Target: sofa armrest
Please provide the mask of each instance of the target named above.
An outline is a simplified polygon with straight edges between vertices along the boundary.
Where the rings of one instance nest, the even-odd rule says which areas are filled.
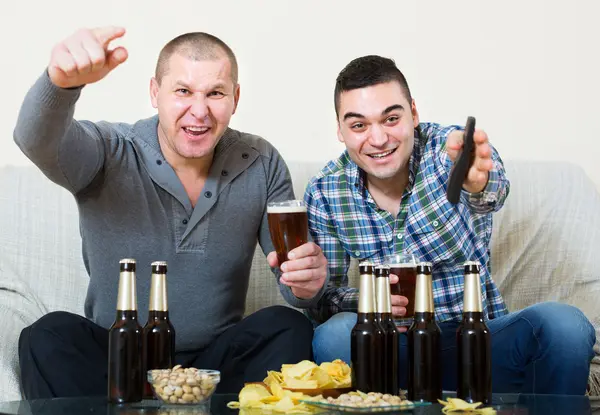
[[[20,372],[18,352],[18,342],[21,331],[26,327],[32,324],[48,312],[38,299],[32,294],[26,285],[16,279],[5,279],[6,273],[0,273],[0,327],[2,327],[2,334],[0,338],[0,401],[22,400],[22,395],[20,387]]]

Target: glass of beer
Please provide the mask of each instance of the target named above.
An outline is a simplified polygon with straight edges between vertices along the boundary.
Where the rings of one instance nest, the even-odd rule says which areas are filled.
[[[271,239],[277,254],[279,265],[288,260],[288,253],[295,248],[308,242],[308,223],[306,206],[302,200],[290,200],[279,202],[272,202],[267,204],[267,215]]]
[[[391,255],[386,258],[386,263],[390,268],[390,274],[395,274],[398,278],[398,283],[391,286],[391,294],[403,296],[408,299],[408,303],[405,316],[401,318],[395,318],[395,323],[400,326],[410,326],[414,316],[415,290],[416,286],[416,268],[417,262],[414,254],[408,253],[396,254]]]

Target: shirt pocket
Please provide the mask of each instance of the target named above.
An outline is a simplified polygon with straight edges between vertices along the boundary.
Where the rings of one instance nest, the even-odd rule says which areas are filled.
[[[418,260],[432,262],[436,264],[450,261],[460,249],[456,236],[460,229],[460,216],[454,207],[447,202],[438,198],[425,207],[413,206],[409,209],[408,221],[406,228],[406,248],[414,253],[418,258]]]
[[[362,239],[364,238],[349,236],[345,234],[340,235],[340,243],[347,254],[352,258],[358,261],[368,260],[378,264],[382,262],[381,255],[382,250],[380,241],[366,242]]]

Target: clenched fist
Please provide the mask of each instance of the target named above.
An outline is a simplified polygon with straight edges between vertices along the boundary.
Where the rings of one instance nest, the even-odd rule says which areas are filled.
[[[125,28],[109,26],[95,29],[81,29],[54,47],[52,51],[48,71],[51,82],[60,88],[71,88],[93,83],[100,80],[116,67],[127,59],[128,54],[125,48],[118,47],[110,51],[108,47],[112,40],[122,37],[125,33]]]

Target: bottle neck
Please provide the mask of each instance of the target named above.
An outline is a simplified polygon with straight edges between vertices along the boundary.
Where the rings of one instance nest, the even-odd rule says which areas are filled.
[[[417,310],[414,314],[414,322],[417,323],[427,323],[435,321],[435,314],[432,312],[417,312]]]
[[[393,318],[391,312],[387,312],[385,313],[376,313],[376,320],[380,323],[385,323],[392,322],[393,324]]]
[[[419,312],[424,313],[434,313],[434,305],[432,287],[432,279],[431,275],[427,274],[418,274],[416,279],[415,296],[415,313]]]
[[[366,313],[359,312],[358,314],[357,312],[357,322],[360,323],[373,323],[377,321],[377,318],[375,313],[374,312],[370,312]]]
[[[137,311],[135,310],[117,310],[116,313],[116,320],[124,320],[137,321],[138,317]]]
[[[136,284],[135,277],[135,272],[127,271],[123,271],[120,273],[118,294],[117,303],[117,309],[122,311],[127,310],[137,310]]]
[[[359,302],[358,305],[358,313],[375,313],[375,279],[373,275],[369,274],[362,274],[360,277]]]
[[[376,313],[391,313],[391,303],[390,286],[389,277],[376,277]]]
[[[166,284],[166,274],[161,274],[153,273],[152,276],[150,294],[150,298],[149,311],[161,311],[165,312],[168,311],[168,306]]]
[[[464,289],[463,312],[482,312],[482,302],[480,284],[480,279],[479,274],[473,273],[469,274],[466,274],[464,278]]]
[[[157,321],[165,321],[169,320],[169,312],[167,311],[162,311],[150,310],[148,316],[148,320]]]
[[[468,323],[480,322],[484,323],[483,312],[476,312],[466,311],[464,312],[463,313],[463,323],[467,322]]]

